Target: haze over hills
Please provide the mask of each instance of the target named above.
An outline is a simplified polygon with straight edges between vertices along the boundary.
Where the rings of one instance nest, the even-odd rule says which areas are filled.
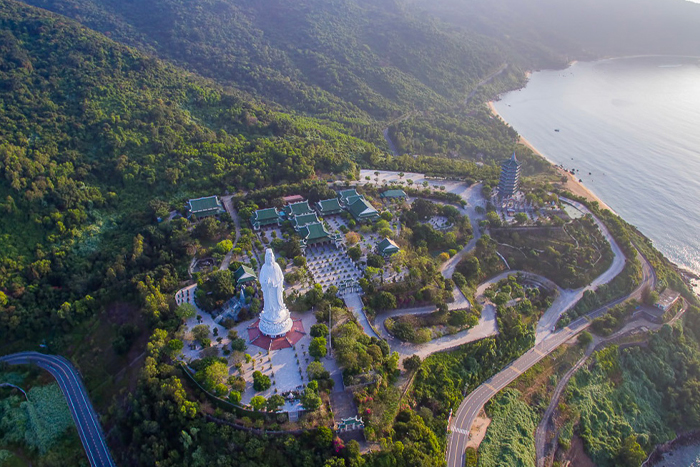
[[[547,62],[542,62],[540,58],[548,52],[557,57],[565,57],[570,60],[642,54],[698,55],[700,48],[700,36],[696,33],[700,20],[700,5],[683,0],[578,0],[574,1],[536,0],[521,1],[517,0],[407,0],[409,5],[435,15],[441,19],[462,29],[476,32],[500,41],[505,49],[517,51],[524,55],[531,67],[546,68],[550,66]]]

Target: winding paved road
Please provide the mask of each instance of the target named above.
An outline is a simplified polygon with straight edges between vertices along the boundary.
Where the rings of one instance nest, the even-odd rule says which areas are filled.
[[[552,428],[552,416],[555,410],[559,405],[559,400],[570,379],[583,365],[594,352],[611,343],[634,330],[644,327],[651,331],[655,331],[661,328],[665,324],[652,323],[643,318],[637,318],[627,324],[617,332],[605,338],[599,338],[594,336],[594,340],[588,347],[585,352],[583,357],[566,373],[558,383],[543,417],[535,432],[536,463],[538,467],[544,467],[549,464],[546,460],[551,460],[547,454],[547,451],[552,449],[551,443],[547,443],[548,434]],[[683,308],[671,319],[666,324],[672,325],[676,321],[684,314],[687,309],[687,302],[684,302]],[[552,442],[556,443],[556,435]]]
[[[23,364],[34,364],[47,371],[55,378],[66,399],[89,462],[92,467],[108,467],[115,466],[101,428],[97,414],[94,410],[82,381],[74,366],[64,357],[53,355],[47,355],[36,352],[23,352],[0,357],[0,362],[12,365]]]
[[[630,299],[640,299],[644,288],[648,286],[653,286],[655,279],[655,275],[649,263],[640,255],[643,268],[643,279],[638,287],[630,293],[578,319],[562,329],[552,333],[500,372],[489,379],[469,394],[461,403],[452,420],[447,450],[447,467],[462,467],[465,461],[464,455],[471,427],[479,412],[492,397],[526,371],[552,352],[558,347],[588,327],[593,319],[603,315],[611,308]]]
[[[404,357],[416,355],[423,359],[434,353],[448,351],[468,343],[498,334],[495,308],[491,305],[484,305],[478,324],[471,328],[451,335],[446,335],[422,344],[417,344],[401,341],[387,332],[385,325],[386,319],[396,316],[431,313],[436,311],[435,306],[420,307],[409,309],[398,309],[383,313],[376,318],[377,326],[382,338],[386,339],[390,345],[392,351],[398,352],[402,363]],[[458,288],[453,293],[456,301],[448,304],[448,309],[464,309],[470,306],[468,301]],[[485,285],[481,293],[492,283],[488,281]]]
[[[560,196],[561,201],[570,205],[585,214],[591,214],[597,226],[610,245],[614,257],[610,267],[587,286],[573,290],[565,290],[557,287],[558,295],[554,302],[538,322],[534,347],[477,388],[464,399],[452,419],[447,451],[447,466],[452,467],[462,467],[469,431],[478,413],[494,395],[558,347],[588,327],[591,320],[602,315],[614,306],[632,298],[641,298],[642,290],[655,282],[655,276],[648,262],[640,256],[643,267],[643,281],[634,291],[578,319],[559,331],[555,331],[555,324],[564,313],[576,304],[587,290],[594,290],[601,285],[608,283],[624,269],[626,258],[605,225],[583,204]],[[480,217],[475,207],[482,204],[480,183],[469,187],[460,182],[428,180],[421,174],[410,173],[403,176],[412,179],[418,187],[425,181],[432,185],[444,185],[447,191],[457,194],[463,198],[468,205],[459,211],[469,216],[474,230],[474,239],[461,251],[440,267],[444,277],[452,277],[455,268],[463,256],[469,253],[475,246],[480,234],[478,223]],[[475,329],[420,345],[400,343],[394,339],[388,339],[392,348],[405,356],[417,354],[423,357],[439,351],[443,351],[496,333],[495,324],[495,310],[487,305],[482,312],[482,319],[477,327],[482,326],[484,318],[494,321],[493,329],[482,329],[483,336],[467,334]],[[385,333],[383,322],[387,317],[410,313],[425,313],[430,309],[396,310],[382,315],[381,334]],[[397,172],[379,171],[379,178],[388,182],[402,181]],[[360,181],[367,175],[374,175],[369,171],[361,171]],[[546,278],[530,274],[548,282]]]

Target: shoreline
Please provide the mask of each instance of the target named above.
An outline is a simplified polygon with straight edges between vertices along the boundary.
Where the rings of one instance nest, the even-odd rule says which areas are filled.
[[[688,432],[679,434],[673,439],[660,444],[657,444],[644,462],[641,467],[651,467],[657,464],[663,460],[664,454],[671,452],[678,448],[689,446],[700,441],[700,429]]]
[[[572,174],[555,164],[543,154],[524,137],[519,136],[518,143],[528,148],[536,154],[544,159],[548,162],[558,171],[560,175],[564,175],[568,178],[565,184],[559,183],[560,187],[571,192],[575,195],[582,197],[590,201],[596,201],[602,209],[607,209],[614,213],[616,212],[611,208]],[[494,105],[494,101],[489,101],[488,106],[491,113],[496,118],[507,124],[507,122],[498,112]]]

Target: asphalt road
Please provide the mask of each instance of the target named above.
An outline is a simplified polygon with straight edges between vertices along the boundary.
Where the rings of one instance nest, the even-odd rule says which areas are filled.
[[[82,443],[91,466],[96,467],[109,467],[115,465],[108,448],[96,413],[93,408],[86,390],[78,373],[71,363],[63,357],[54,355],[47,355],[36,352],[23,352],[0,357],[0,361],[11,365],[24,364],[34,364],[47,371],[56,379],[66,399]]]
[[[558,347],[588,327],[592,319],[603,315],[611,308],[630,299],[640,299],[645,287],[654,285],[656,278],[652,268],[646,260],[640,255],[643,272],[643,278],[639,286],[632,292],[578,319],[567,326],[551,334],[497,374],[478,387],[463,400],[451,421],[451,433],[448,440],[447,455],[447,467],[463,467],[465,460],[464,455],[471,427],[479,412],[492,397],[522,374],[549,354]]]

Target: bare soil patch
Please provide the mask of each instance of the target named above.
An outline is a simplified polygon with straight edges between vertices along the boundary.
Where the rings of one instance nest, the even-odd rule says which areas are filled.
[[[491,420],[486,414],[484,410],[482,409],[479,414],[476,418],[470,430],[469,438],[467,444],[467,448],[471,447],[477,449],[480,445],[484,438]]]
[[[577,467],[596,467],[596,465],[586,453],[584,447],[582,439],[578,436],[573,436],[570,449],[566,453],[561,463],[562,466]]]

